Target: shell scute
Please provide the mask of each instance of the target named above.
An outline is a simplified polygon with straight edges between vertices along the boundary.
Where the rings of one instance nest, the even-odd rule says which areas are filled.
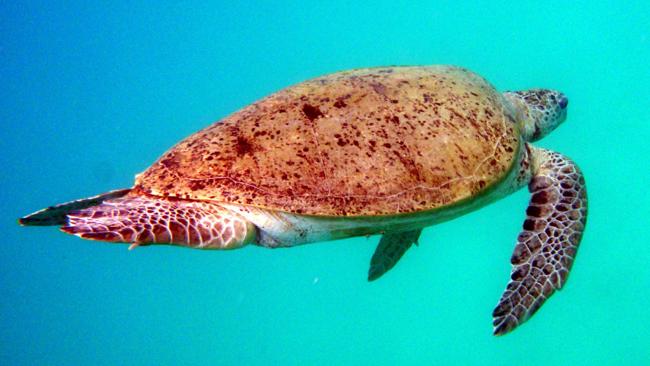
[[[443,66],[362,69],[337,73],[307,81],[277,92],[227,117],[180,142],[137,178],[136,185],[149,194],[254,206],[300,214],[338,216],[390,215],[428,210],[448,205],[486,190],[505,176],[513,163],[520,139],[512,111],[497,91],[482,78],[464,69]]]

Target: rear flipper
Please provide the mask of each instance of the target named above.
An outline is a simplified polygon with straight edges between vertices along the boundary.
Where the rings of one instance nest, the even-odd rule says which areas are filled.
[[[69,212],[83,209],[93,206],[95,206],[107,200],[122,197],[129,193],[132,189],[123,189],[110,191],[102,194],[82,199],[71,201],[46,208],[38,211],[19,219],[19,224],[26,226],[40,226],[63,225],[67,222],[67,215]]]
[[[67,233],[76,235],[82,238],[102,241],[131,243],[135,245],[160,244],[173,244],[204,249],[227,249],[238,248],[255,240],[256,229],[254,225],[238,215],[214,203],[146,196],[139,193],[132,193],[118,198],[105,200],[94,206],[85,204],[81,210],[59,209],[50,221],[54,224],[62,224],[61,230]]]
[[[417,230],[393,233],[387,233],[382,236],[378,245],[372,257],[368,274],[368,281],[374,281],[380,277],[394,266],[404,254],[413,244],[417,245],[418,239],[421,233],[422,229]]]
[[[513,266],[510,280],[493,314],[494,335],[499,335],[507,333],[532,316],[549,296],[564,285],[574,260],[586,222],[587,200],[584,178],[577,166],[570,160],[562,155],[541,149],[535,149],[532,154],[534,176],[528,187],[532,195],[525,220],[514,251],[511,260]]]

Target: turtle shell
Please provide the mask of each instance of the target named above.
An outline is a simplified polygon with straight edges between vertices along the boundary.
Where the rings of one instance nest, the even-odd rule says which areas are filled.
[[[250,105],[183,140],[167,152],[147,170],[136,178],[136,187],[145,194],[251,206],[299,214],[323,216],[370,216],[412,213],[439,208],[480,194],[502,180],[513,166],[519,145],[520,136],[511,107],[495,89],[481,77],[465,69],[447,66],[395,67],[361,69],[336,73],[310,80],[282,90]]]

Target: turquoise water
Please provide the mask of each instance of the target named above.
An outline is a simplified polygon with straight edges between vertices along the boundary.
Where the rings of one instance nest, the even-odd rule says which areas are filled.
[[[0,253],[0,365],[152,365],[156,364],[277,365],[433,364],[438,365],[650,365],[650,276],[648,234],[648,193],[649,119],[650,2],[579,2],[412,2],[376,1],[364,6],[349,1],[222,3],[198,6],[186,2],[112,3],[48,2],[1,2],[0,7],[0,88],[1,149],[0,202],[4,246]],[[478,71],[502,90],[540,86],[563,90],[571,100],[566,124],[536,144],[571,156],[586,173],[590,203],[587,229],[568,284],[530,320],[505,338],[491,336],[491,313],[509,277],[509,260],[528,200],[525,189],[475,213],[424,231],[420,246],[408,252],[395,269],[376,283],[366,283],[367,267],[378,238],[357,238],[275,251],[254,247],[228,252],[207,252],[168,247],[148,247],[128,252],[125,246],[82,241],[51,228],[19,228],[17,218],[46,205],[131,185],[133,178],[176,141],[263,96],[304,79],[339,70],[367,65],[454,63]]]

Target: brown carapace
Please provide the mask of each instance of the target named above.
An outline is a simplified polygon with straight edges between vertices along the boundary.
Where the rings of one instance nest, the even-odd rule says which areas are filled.
[[[512,111],[504,106],[502,95],[482,78],[461,68],[442,66],[424,67],[374,68],[338,73],[307,81],[276,93],[253,104],[180,142],[137,178],[136,187],[149,194],[195,200],[207,200],[317,216],[372,216],[419,212],[447,205],[474,196],[504,178],[514,162],[520,141]]]

